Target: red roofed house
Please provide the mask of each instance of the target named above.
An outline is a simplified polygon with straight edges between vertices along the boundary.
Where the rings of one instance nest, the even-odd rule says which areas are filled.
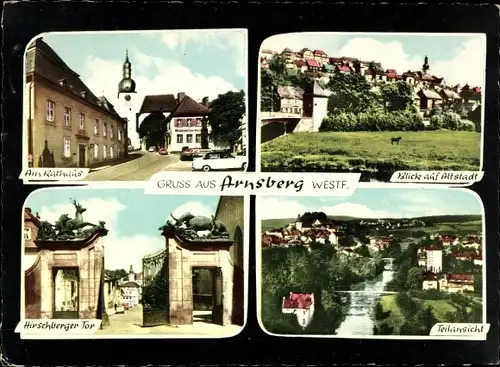
[[[427,271],[423,273],[423,278],[422,289],[425,290],[434,289],[438,289],[438,284],[437,275],[431,271]]]
[[[143,103],[138,115],[149,114],[142,122],[154,115],[163,115],[167,126],[167,132],[169,133],[165,142],[165,147],[170,152],[180,152],[185,145],[190,148],[197,149],[201,149],[201,139],[202,119],[209,116],[210,113],[208,97],[203,98],[201,104],[181,91],[177,95],[177,99],[173,94],[153,96],[145,96]],[[214,148],[213,144],[209,141],[209,148]],[[208,132],[210,135],[210,126],[208,123]],[[137,117],[137,123],[139,123],[139,117]]]
[[[474,275],[470,274],[445,274],[444,278],[439,280],[439,286],[441,291],[452,293],[461,293],[465,291],[474,292]]]
[[[393,81],[397,80],[397,77],[398,75],[395,69],[387,69],[386,72],[386,77],[388,81]]]
[[[339,73],[351,73],[352,69],[347,65],[345,64],[341,64],[343,65],[337,65],[335,71]]]
[[[308,68],[308,67],[305,61],[300,59],[299,60],[295,60],[294,63],[295,67],[298,72],[305,72]]]
[[[282,313],[289,314],[295,314],[298,322],[300,326],[304,329],[311,323],[314,313],[314,294],[302,293],[298,293],[290,292],[289,298],[283,297],[282,308]]]
[[[439,238],[442,245],[445,246],[457,245],[459,242],[458,238],[455,236],[451,236],[443,235],[439,237]]]
[[[314,50],[313,52],[315,60],[321,65],[325,63],[329,63],[329,58],[327,54],[324,51],[320,50]]]
[[[318,71],[321,67],[317,60],[311,59],[306,59],[306,64],[309,71]]]

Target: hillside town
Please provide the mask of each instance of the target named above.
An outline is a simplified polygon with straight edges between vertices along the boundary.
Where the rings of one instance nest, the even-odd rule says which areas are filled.
[[[274,57],[284,61],[286,72],[290,74],[299,74],[305,75],[315,80],[313,96],[325,98],[332,93],[326,89],[326,85],[333,74],[360,74],[376,88],[378,83],[404,81],[411,85],[414,91],[413,100],[415,105],[423,116],[427,116],[433,108],[443,105],[454,106],[459,106],[469,112],[474,111],[480,106],[482,90],[480,86],[469,85],[466,81],[464,84],[448,85],[443,77],[431,74],[431,68],[427,55],[423,59],[422,70],[397,70],[389,66],[385,67],[380,62],[364,60],[346,56],[336,57],[326,54],[323,50],[303,48],[299,51],[294,51],[289,48],[280,51],[265,49],[260,50],[260,66],[262,70],[268,70]],[[298,86],[287,86],[277,85],[276,89],[281,105],[273,111],[267,111],[273,114],[280,113],[290,116],[308,116],[312,114],[308,107],[307,97],[313,91],[307,91]],[[318,111],[321,121],[326,115],[326,111]],[[321,109],[326,108],[326,104],[321,104]],[[318,102],[313,104],[318,107]]]
[[[482,247],[482,235],[474,233],[464,236],[449,234],[432,233],[423,238],[410,240],[414,242],[409,245],[416,249],[416,263],[411,265],[419,266],[422,270],[422,290],[437,289],[447,292],[474,292],[474,274],[481,274],[481,268],[483,264]],[[261,238],[262,248],[287,248],[299,246],[305,247],[308,251],[312,251],[311,246],[329,245],[342,255],[350,257],[373,257],[378,253],[387,252],[393,245],[399,244],[407,239],[394,234],[386,235],[354,236],[346,233],[346,223],[335,221],[329,219],[325,220],[303,221],[300,214],[296,220],[283,227],[263,231]],[[383,228],[397,229],[412,226],[417,227],[425,225],[421,220],[415,219],[391,220],[364,220],[357,222],[365,228],[375,227],[376,231]]]

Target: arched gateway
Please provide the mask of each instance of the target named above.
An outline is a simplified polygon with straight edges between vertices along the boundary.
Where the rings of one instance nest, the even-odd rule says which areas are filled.
[[[228,325],[232,323],[233,292],[233,267],[230,257],[230,249],[234,242],[230,239],[224,224],[208,217],[195,216],[188,213],[160,228],[166,240],[166,249],[143,258],[143,290],[142,294],[143,310],[143,326],[155,326],[164,324],[179,325],[193,324],[193,312],[195,307],[193,285],[193,271],[197,269],[209,270],[212,283],[211,305],[212,315],[210,322],[221,325]]]

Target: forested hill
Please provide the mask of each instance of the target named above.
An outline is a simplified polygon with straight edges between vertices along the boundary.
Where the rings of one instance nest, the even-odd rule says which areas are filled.
[[[413,220],[422,221],[429,225],[432,225],[442,223],[461,223],[477,221],[482,221],[482,215],[474,215],[450,215],[428,216],[409,218],[379,218],[388,221]],[[270,219],[262,220],[262,231],[263,231],[275,228],[280,228],[286,226],[290,223],[295,222],[297,218],[284,218],[282,219]],[[371,221],[375,221],[379,219],[367,218],[358,218],[347,216],[328,216],[329,219],[338,222],[348,222]]]

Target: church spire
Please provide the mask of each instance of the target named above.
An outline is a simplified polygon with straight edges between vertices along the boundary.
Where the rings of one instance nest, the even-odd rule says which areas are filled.
[[[425,73],[427,73],[430,68],[428,61],[428,57],[426,56],[425,55],[424,62],[424,63],[422,67],[422,71]]]
[[[136,91],[135,90],[136,86],[135,82],[132,78],[131,61],[130,63],[128,49],[126,49],[125,62],[124,60],[123,67],[123,75],[118,87],[118,94],[123,93],[127,94],[130,93],[135,93]]]

